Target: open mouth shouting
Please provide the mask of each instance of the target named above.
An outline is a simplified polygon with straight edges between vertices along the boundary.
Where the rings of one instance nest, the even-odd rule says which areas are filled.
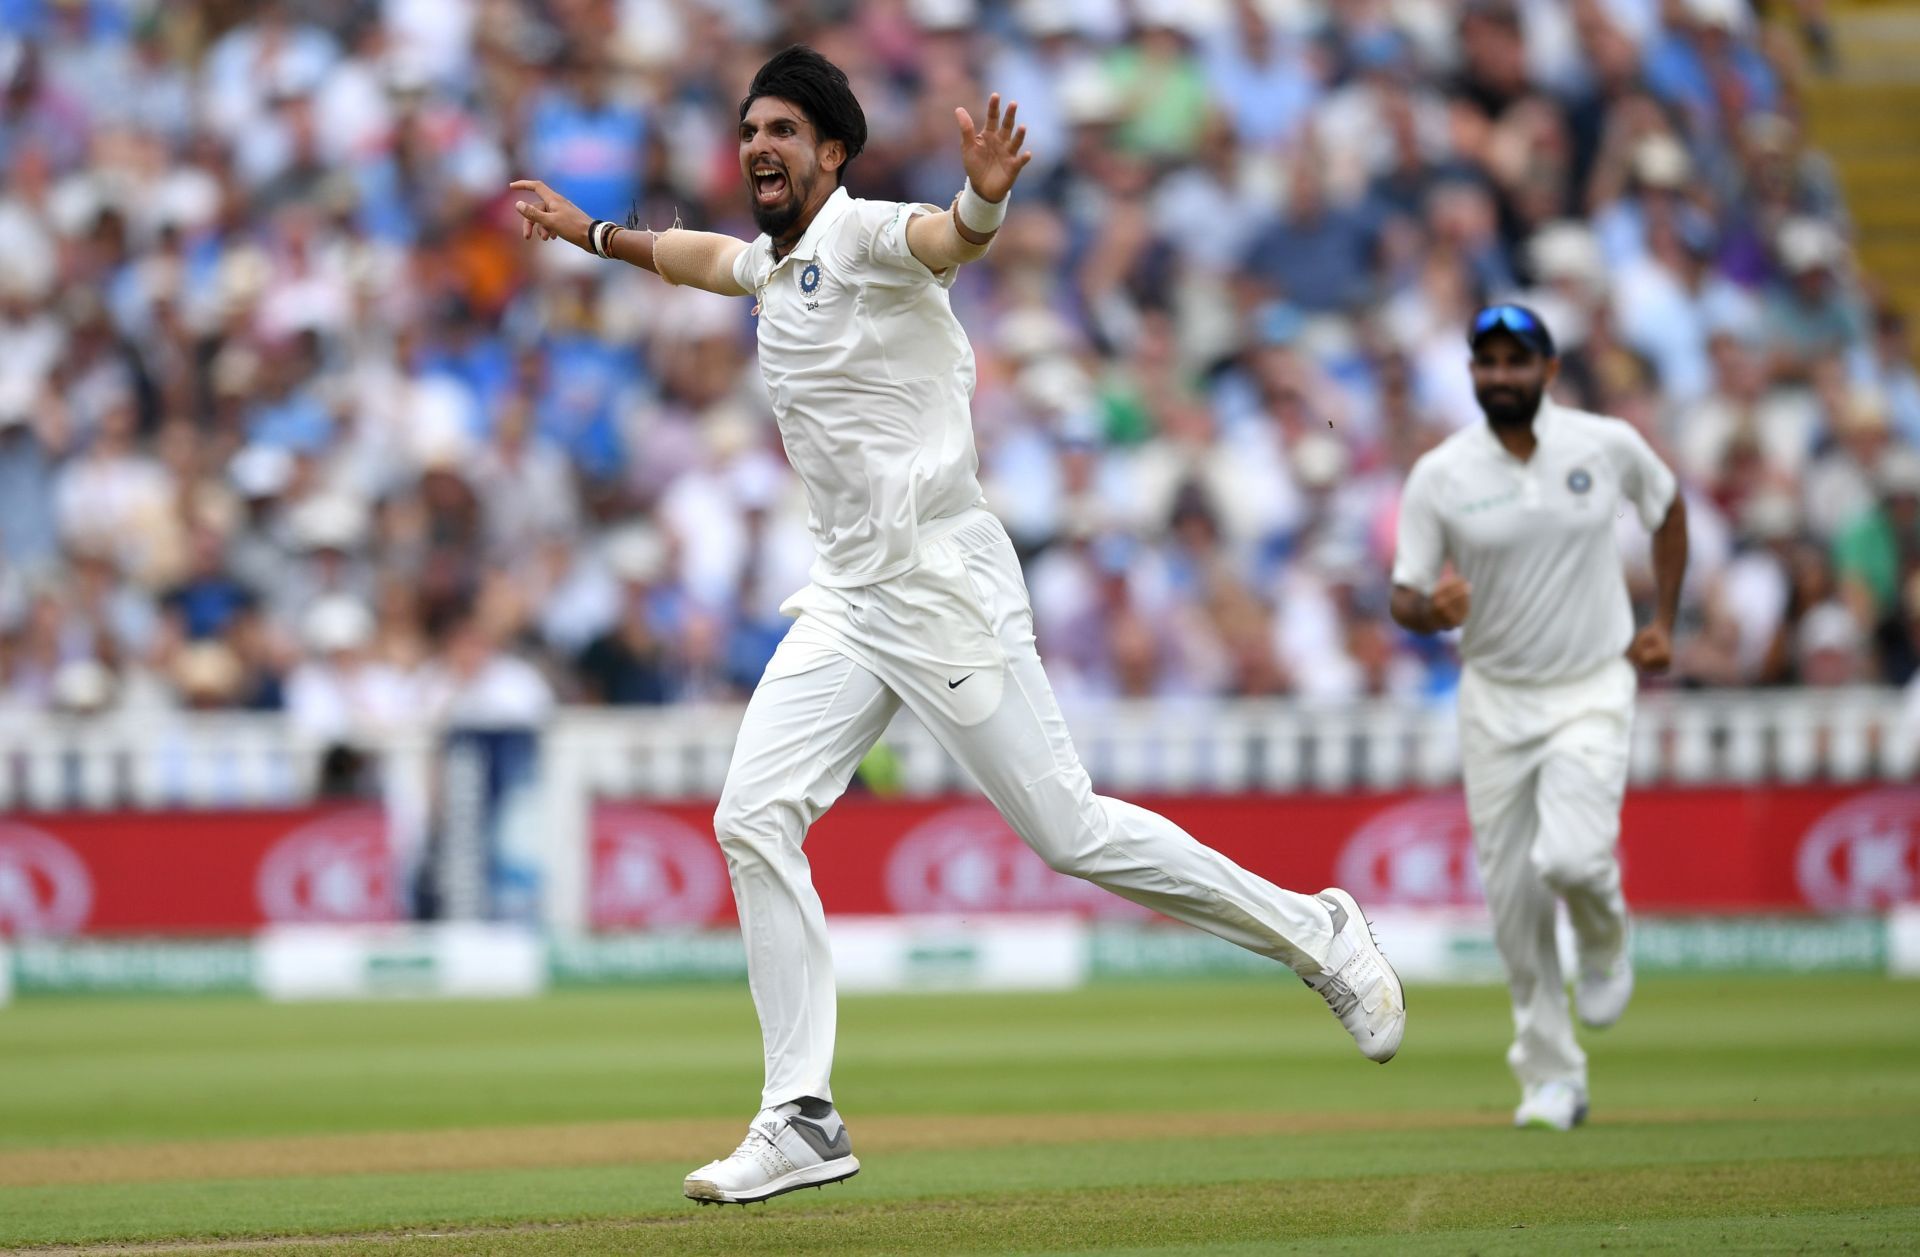
[[[784,169],[772,163],[761,163],[754,167],[752,172],[753,194],[758,206],[771,207],[779,204],[786,198],[789,182]]]

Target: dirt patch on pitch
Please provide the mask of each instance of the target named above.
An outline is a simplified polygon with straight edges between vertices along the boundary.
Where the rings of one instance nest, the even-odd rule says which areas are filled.
[[[398,1173],[680,1162],[692,1165],[728,1152],[743,1132],[739,1121],[702,1119],[604,1122],[363,1134],[82,1146],[0,1152],[0,1187],[12,1187],[375,1173]],[[1505,1125],[1505,1112],[1440,1111],[1396,1114],[1166,1113],[1011,1115],[868,1116],[852,1125],[861,1154],[904,1150],[1270,1135],[1308,1135],[1343,1132],[1423,1130]],[[1609,1112],[1609,1123],[1693,1121],[1782,1114],[1665,1111]]]
[[[698,1163],[729,1151],[744,1131],[741,1121],[697,1120],[627,1121],[386,1133],[85,1146],[0,1152],[0,1187],[345,1174],[449,1171],[674,1162]],[[1171,1113],[1020,1116],[868,1116],[852,1126],[859,1152],[1151,1139],[1438,1128],[1499,1123],[1497,1113],[1380,1114]]]

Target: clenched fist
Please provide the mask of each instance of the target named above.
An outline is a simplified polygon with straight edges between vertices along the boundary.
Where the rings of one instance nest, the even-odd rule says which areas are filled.
[[[1438,628],[1444,630],[1459,627],[1467,619],[1470,610],[1471,592],[1469,584],[1456,574],[1450,574],[1441,578],[1434,588],[1429,600],[1433,619]]]
[[[1666,671],[1671,661],[1671,641],[1669,631],[1661,624],[1653,623],[1640,630],[1629,646],[1627,657],[1635,666],[1648,673],[1660,673]]]

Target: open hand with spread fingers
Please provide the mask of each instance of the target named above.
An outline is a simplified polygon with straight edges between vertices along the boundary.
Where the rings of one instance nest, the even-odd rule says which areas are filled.
[[[516,180],[509,186],[515,190],[530,192],[538,199],[533,202],[522,201],[516,206],[524,221],[523,238],[532,239],[537,231],[542,241],[559,238],[584,249],[592,249],[588,238],[592,220],[587,214],[540,180]]]
[[[961,157],[966,174],[976,194],[989,202],[1004,201],[1020,173],[1033,157],[1031,150],[1022,151],[1027,129],[1014,123],[1018,102],[1010,102],[1002,115],[1000,96],[996,93],[989,97],[984,127],[976,132],[973,119],[965,108],[955,108],[955,116],[961,137]]]

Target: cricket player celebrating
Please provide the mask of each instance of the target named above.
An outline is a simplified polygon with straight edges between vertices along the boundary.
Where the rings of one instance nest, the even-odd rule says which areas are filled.
[[[1561,407],[1545,397],[1559,366],[1550,332],[1534,311],[1498,304],[1479,312],[1470,329],[1472,381],[1488,424],[1462,430],[1416,461],[1400,509],[1390,613],[1402,626],[1422,634],[1464,626],[1459,703],[1464,783],[1480,873],[1511,988],[1516,1036],[1507,1057],[1524,1089],[1515,1124],[1567,1131],[1584,1119],[1588,1105],[1586,1060],[1575,1038],[1555,941],[1555,900],[1565,901],[1578,944],[1577,1009],[1586,1025],[1603,1028],[1621,1017],[1633,989],[1627,918],[1616,851],[1638,667],[1665,670],[1687,554],[1686,512],[1673,475],[1630,424]],[[1615,519],[1631,507],[1652,533],[1658,605],[1653,622],[1636,634],[1614,536]]]
[[[691,1173],[684,1188],[693,1200],[744,1203],[849,1177],[859,1169],[829,1086],[837,1013],[826,926],[801,843],[903,703],[917,715],[1046,863],[1288,965],[1320,994],[1368,1058],[1389,1060],[1404,1035],[1404,994],[1354,899],[1336,888],[1312,897],[1285,890],[1241,869],[1157,814],[1093,793],[1037,655],[1027,592],[1007,533],[983,503],[969,413],[975,358],[947,298],[958,267],[985,255],[1027,161],[1015,106],[991,97],[980,129],[964,108],[954,112],[967,183],[951,208],[852,199],[839,183],[866,140],[866,121],[843,72],[810,49],[795,46],[776,55],[758,71],[739,109],[739,158],[761,235],[751,243],[703,231],[627,229],[588,217],[537,179],[513,183],[538,199],[520,204],[527,234],[558,239],[715,293],[757,297],[759,360],[786,452],[807,493],[817,555],[809,584],[782,608],[795,619],[749,702],[714,822],[736,898],[766,1057],[761,1107],[738,1150]]]

